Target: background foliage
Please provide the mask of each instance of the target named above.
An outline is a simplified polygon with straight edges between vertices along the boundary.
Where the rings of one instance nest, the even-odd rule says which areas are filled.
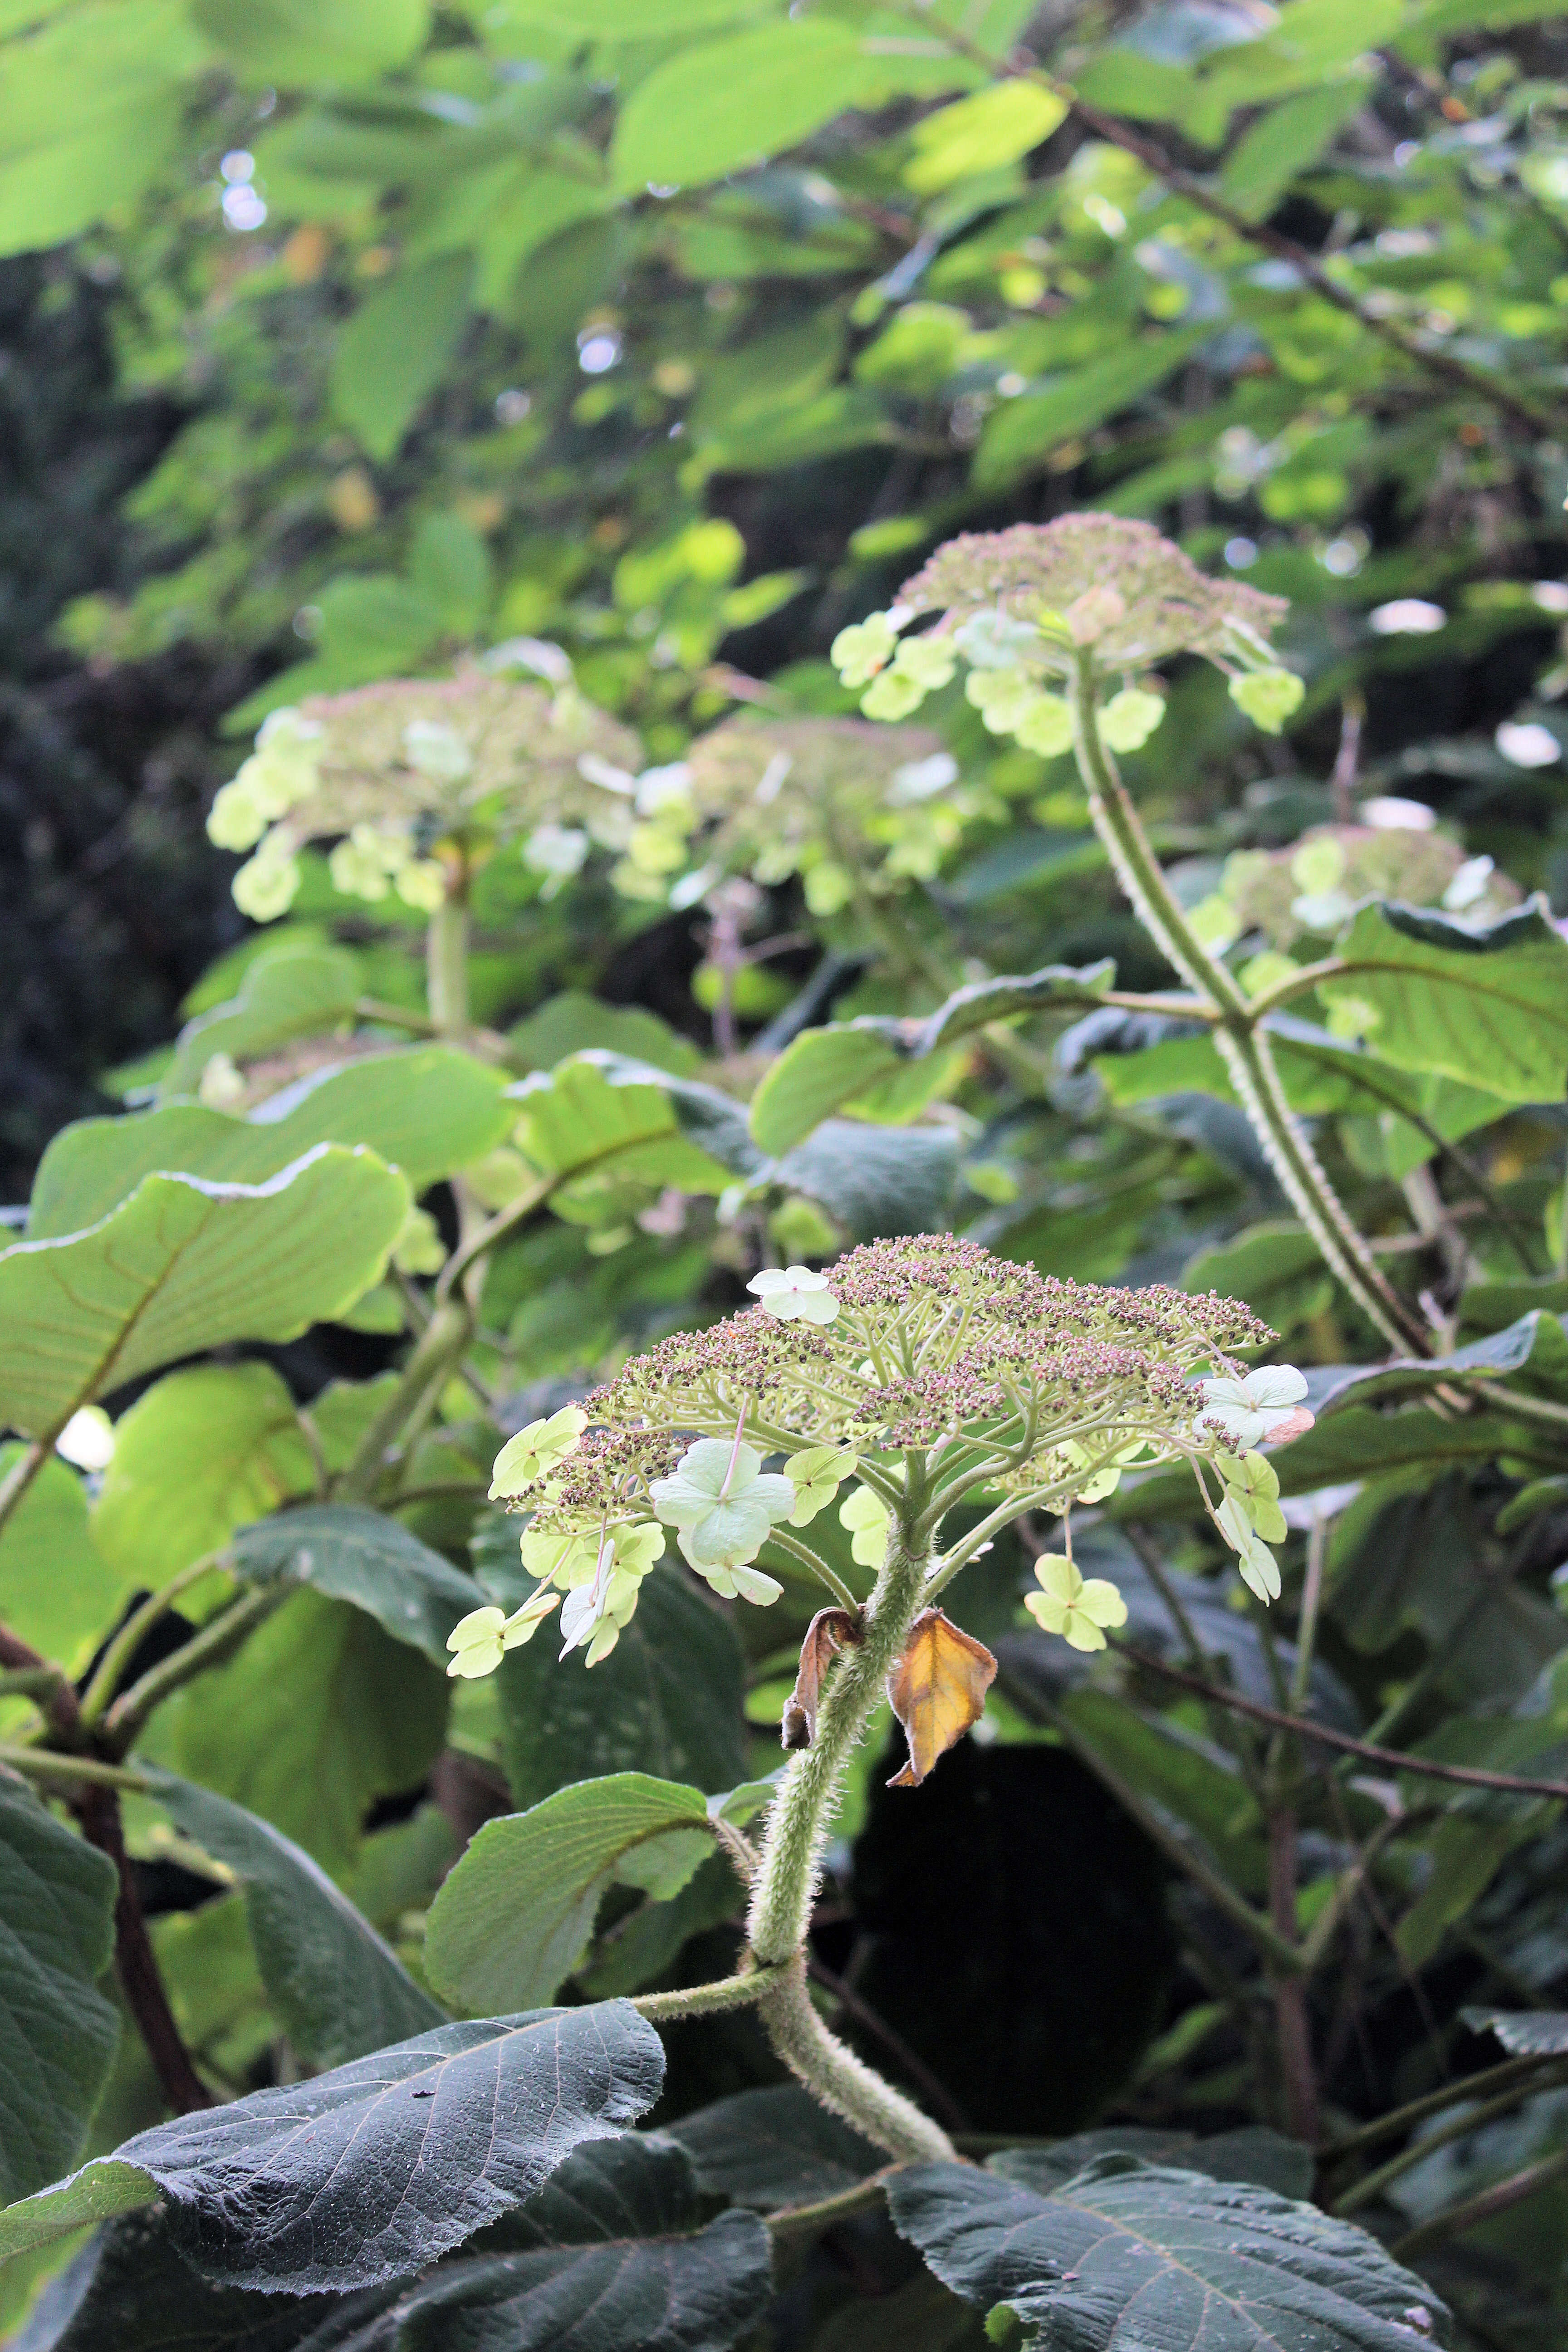
[[[136,1750],[125,1837],[172,2026],[160,2070],[106,1973],[117,1876],[88,1838],[0,1775],[0,2193],[18,2200],[202,2096],[269,2095],[428,2034],[460,2072],[424,1923],[472,1832],[612,1774],[679,1784],[675,1812],[765,1773],[809,1612],[786,1564],[773,1612],[718,1609],[667,1570],[592,1682],[538,1642],[489,1685],[446,1685],[446,1634],[483,1591],[511,1605],[515,1533],[483,1505],[501,1435],[672,1328],[729,1312],[763,1259],[951,1222],[1003,1254],[1087,1281],[1182,1282],[1246,1298],[1310,1374],[1318,1426],[1280,1455],[1284,1613],[1265,1621],[1172,1480],[1134,1486],[1078,1532],[1131,1611],[1122,1647],[1091,1665],[1034,1630],[1008,1538],[954,1601],[1002,1661],[982,1730],[923,1789],[884,1794],[875,1757],[835,1850],[813,1948],[837,2027],[976,2149],[1089,2134],[1006,2156],[959,2231],[950,2183],[766,2231],[757,2217],[852,2189],[875,2161],[810,2114],[742,2019],[672,2027],[656,2107],[641,2020],[624,2021],[620,2073],[586,2087],[558,2185],[415,2287],[393,2264],[347,2317],[331,2282],[289,2273],[298,2305],[205,2284],[211,2342],[696,2346],[755,2341],[812,2351],[979,2340],[979,2316],[1009,2300],[1037,2340],[1079,2341],[1066,2290],[1087,2226],[1054,2193],[1079,2164],[1114,2158],[1093,2194],[1157,2249],[1170,2167],[1118,2171],[1128,2150],[1197,2168],[1229,2247],[1237,2182],[1313,2199],[1310,2341],[1416,2340],[1329,2215],[1354,2215],[1451,2305],[1454,2342],[1533,2352],[1559,2340],[1568,2294],[1568,37],[1526,0],[1167,0],[1152,8],[1031,8],[1026,0],[77,0],[0,7],[5,1087],[8,1192],[49,1250],[0,1256],[0,1415],[25,1441],[101,1396],[114,1449],[50,1458],[0,1534],[0,1617]],[[256,929],[202,820],[270,710],[472,656],[581,691],[637,734],[648,766],[745,715],[796,723],[854,712],[826,656],[837,634],[958,532],[1088,509],[1142,517],[1206,568],[1290,600],[1283,656],[1308,686],[1287,731],[1260,735],[1211,669],[1170,665],[1164,722],[1126,772],[1183,904],[1254,995],[1286,991],[1270,1033],[1295,1109],[1415,1328],[1407,1361],[1326,1268],[1237,1103],[1209,1037],[1157,1000],[1174,977],[1116,888],[1070,761],[1040,760],[984,725],[956,684],[925,703],[958,779],[889,805],[874,746],[760,826],[733,821],[707,887],[593,850],[564,888],[506,846],[479,877],[470,973],[478,1051],[426,1037],[422,918],[397,899],[346,897],[307,852],[285,922]],[[737,1891],[723,1858],[630,1890],[605,1859],[511,2007],[572,2005],[720,1974],[733,1952]],[[190,2316],[175,2202],[95,2172],[77,2217],[127,2210],[25,2318],[59,2244],[0,2270],[0,2312],[28,2346],[157,2345]],[[491,1213],[542,1184],[539,1206],[494,1255],[466,1383],[436,1390],[389,1482],[322,1496],[353,1474],[459,1228],[455,1176]],[[58,1733],[56,1692],[0,1696],[0,1739]],[[1372,1746],[1335,1750],[1237,1711],[1233,1698]],[[140,2179],[200,2176],[201,2149],[160,2141]],[[1100,2208],[1114,2301],[1147,2284]],[[133,1611],[218,1557],[151,1626]],[[1057,975],[938,1011],[994,975]],[[1022,2231],[1026,2280],[997,2267],[998,2233]],[[436,1222],[388,1267],[415,1199]],[[268,1198],[204,1194],[191,1178],[267,1185]]]

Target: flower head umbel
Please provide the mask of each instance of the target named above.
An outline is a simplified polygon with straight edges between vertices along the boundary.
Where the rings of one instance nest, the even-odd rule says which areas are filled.
[[[1287,610],[1284,602],[1234,581],[1210,578],[1148,523],[1092,511],[949,541],[900,590],[893,607],[842,632],[831,649],[847,684],[865,686],[861,707],[869,718],[904,718],[952,676],[960,656],[968,669],[964,693],[988,729],[1048,758],[1073,745],[1072,711],[1058,687],[1088,665],[1100,694],[1099,726],[1112,751],[1136,751],[1161,723],[1163,698],[1136,682],[1152,665],[1184,651],[1200,654],[1229,676],[1233,698],[1259,728],[1277,733],[1303,698],[1302,681],[1276,663],[1268,640]],[[935,628],[911,637],[900,633],[931,613],[939,615]]]
[[[1035,1574],[1041,1590],[1026,1596],[1024,1606],[1046,1631],[1066,1639],[1071,1647],[1088,1653],[1107,1647],[1105,1629],[1120,1627],[1127,1622],[1128,1608],[1116,1586],[1107,1579],[1084,1579],[1068,1556],[1049,1553],[1036,1560]]]
[[[948,1234],[867,1244],[820,1274],[792,1267],[755,1278],[759,1303],[711,1327],[668,1337],[584,1401],[582,1433],[558,1415],[521,1433],[496,1490],[528,1517],[521,1558],[546,1592],[565,1592],[562,1634],[593,1662],[612,1645],[672,1527],[681,1557],[723,1598],[768,1602],[781,1588],[755,1563],[767,1544],[808,1523],[837,1499],[857,1563],[877,1569],[900,1517],[933,1496],[920,1540],[937,1546],[945,1513],[969,1496],[989,1516],[957,1538],[940,1568],[944,1579],[1013,1517],[1107,1494],[1128,1469],[1181,1457],[1194,1465],[1216,1526],[1248,1563],[1225,1507],[1237,1496],[1251,1547],[1276,1530],[1278,1478],[1212,1412],[1202,1382],[1281,1381],[1285,1374],[1245,1375],[1233,1355],[1272,1336],[1243,1306],[1152,1286],[1134,1293],[1073,1284],[1004,1260]],[[1097,1621],[1070,1595],[1078,1631]]]
[[[763,1312],[777,1320],[803,1319],[816,1326],[831,1323],[838,1314],[838,1302],[830,1290],[827,1276],[798,1265],[783,1269],[765,1268],[750,1280],[746,1288],[760,1299]]]
[[[234,879],[236,901],[258,921],[285,913],[300,885],[299,850],[309,841],[336,839],[329,865],[337,889],[374,902],[395,893],[406,905],[428,911],[445,894],[448,858],[482,859],[502,841],[521,837],[525,860],[555,883],[583,862],[591,842],[623,850],[634,823],[624,795],[601,779],[630,791],[641,758],[637,738],[565,684],[551,690],[470,667],[447,679],[388,681],[271,713],[258,736],[256,751],[216,798],[207,830],[219,846],[255,853]]]

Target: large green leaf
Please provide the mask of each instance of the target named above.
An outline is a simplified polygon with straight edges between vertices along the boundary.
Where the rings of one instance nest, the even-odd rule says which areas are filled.
[[[408,1213],[406,1180],[363,1149],[320,1145],[261,1185],[218,1184],[180,1175],[149,1175],[117,1210],[83,1233],[56,1240],[20,1242],[0,1255],[0,1416],[26,1434],[53,1439],[80,1404],[168,1361],[240,1339],[286,1340],[343,1312],[381,1275]]]
[[[518,1140],[531,1165],[561,1183],[556,1204],[569,1213],[575,1202],[590,1204],[596,1191],[617,1179],[700,1192],[721,1191],[729,1178],[725,1168],[683,1133],[659,1074],[598,1051],[576,1055],[548,1074],[537,1073],[509,1088],[510,1098],[518,1106]]]
[[[310,2068],[327,2068],[363,2055],[442,2022],[442,2011],[415,1983],[388,1947],[310,1856],[269,1823],[224,1798],[168,1773],[149,1773],[150,1792],[183,1833],[242,1883],[252,1944],[270,2002],[299,2058]]]
[[[253,1582],[291,1581],[368,1612],[395,1640],[413,1645],[444,1671],[449,1661],[447,1639],[457,1621],[479,1603],[474,1583],[395,1519],[362,1506],[333,1504],[298,1508],[244,1528],[231,1547],[235,1571]]]
[[[275,1508],[289,1496],[311,1490],[315,1470],[294,1403],[280,1376],[268,1364],[202,1365],[175,1371],[156,1381],[116,1423],[114,1450],[92,1512],[92,1539],[99,1552],[122,1578],[156,1586],[204,1555],[223,1547],[235,1529]]]
[[[636,1614],[608,1657],[588,1672],[573,1658],[558,1664],[547,1633],[504,1657],[498,1677],[504,1763],[513,1797],[526,1807],[576,1779],[632,1770],[718,1792],[744,1779],[746,1765],[742,1707],[743,1667],[739,1643],[727,1620],[682,1571],[666,1562],[644,1581]],[[525,1588],[517,1557],[515,1523],[489,1523],[491,1542],[475,1547],[480,1579],[505,1605],[514,1605]]]
[[[208,1061],[220,1051],[237,1062],[266,1053],[299,1036],[328,1036],[351,1021],[363,990],[358,960],[349,951],[297,941],[259,955],[247,971],[236,997],[194,1017],[181,1032],[174,1057],[160,1084],[161,1098],[194,1094]]]
[[[959,1161],[959,1137],[945,1127],[896,1128],[832,1118],[771,1166],[771,1181],[805,1193],[820,1202],[854,1240],[942,1230],[948,1226]]]
[[[417,2284],[363,2289],[351,2296],[266,2296],[200,2278],[177,2255],[162,2215],[127,2215],[86,2249],[49,2299],[47,2336],[28,2334],[29,2352],[726,2352],[753,2328],[772,2293],[767,2231],[752,2214],[731,2212],[710,2223],[682,2152],[666,2140],[627,2133],[580,2146],[528,2200],[489,2234],[485,2255],[450,2259]]]
[[[702,2227],[706,2209],[682,2151],[666,2141],[626,2136],[580,2149],[503,2228],[517,2251],[451,2263],[413,2291],[402,2307],[395,2352],[723,2352],[752,2338],[773,2294],[768,2231],[752,2212],[727,2211]]]
[[[455,352],[468,317],[472,269],[468,255],[457,253],[406,267],[360,306],[340,333],[329,380],[333,410],[374,457],[385,460],[395,454],[416,414],[439,382]]]
[[[766,1070],[749,1110],[751,1132],[760,1150],[777,1156],[809,1135],[824,1118],[900,1066],[900,1055],[876,1031],[846,1024],[803,1032]]]
[[[1038,390],[998,404],[984,430],[975,465],[975,480],[993,489],[1044,467],[1061,443],[1081,436],[1158,387],[1213,330],[1208,327],[1123,340],[1109,352]]]
[[[441,1747],[449,1685],[417,1650],[392,1638],[357,1607],[300,1591],[254,1633],[236,1659],[180,1689],[167,1704],[143,1745],[161,1761],[261,1815],[331,1871],[341,1870],[353,1854],[367,1811],[376,1800],[420,1786]]]
[[[487,17],[487,24],[542,27],[585,37],[630,41],[681,36],[765,11],[769,0],[501,0],[501,5]]]
[[[430,24],[429,0],[194,0],[192,15],[230,62],[248,78],[287,84],[321,80],[331,83],[371,79],[402,63],[422,46]]]
[[[1259,2187],[1110,2156],[1058,2187],[1050,2168],[1016,2150],[987,2168],[946,2164],[909,2168],[891,2176],[887,2194],[897,2228],[916,2244],[939,2279],[976,2305],[1013,2323],[1028,2345],[1096,2352],[1135,2342],[1174,2352],[1256,2352],[1287,2346],[1314,2352],[1405,2352],[1441,2337],[1447,2314],[1432,2291],[1360,2229]]]
[[[628,2005],[616,2002],[439,2027],[331,2072],[157,2126],[0,2218],[0,2258],[104,2214],[163,2197],[174,2247],[203,2276],[277,2294],[362,2288],[408,2277],[528,2198],[576,2146],[617,2133],[652,2105],[663,2077],[659,2039]]]
[[[1368,78],[1349,76],[1285,100],[1251,124],[1226,159],[1220,184],[1223,198],[1249,220],[1266,219],[1300,172],[1313,163],[1367,101]]]
[[[425,1958],[432,1981],[453,2004],[479,2013],[551,2000],[584,1956],[601,1900],[613,1882],[636,1886],[662,1900],[677,1895],[713,1850],[705,1797],[696,1789],[629,1771],[563,1788],[527,1812],[482,1825],[443,1885],[429,1916]]]
[[[1357,1015],[1381,1057],[1405,1070],[1434,1072],[1518,1102],[1561,1100],[1568,1079],[1568,944],[1538,908],[1525,908],[1482,931],[1470,931],[1445,917],[1388,903],[1362,908],[1337,952],[1345,969],[1319,986],[1327,1003]]]
[[[118,1877],[112,1863],[57,1821],[23,1783],[0,1774],[0,2205],[27,2196],[74,2159],[116,2051],[119,2011],[95,1987],[111,1957]]]
[[[860,100],[868,88],[867,58],[852,27],[814,17],[769,25],[678,51],[639,82],[622,110],[611,150],[616,184],[625,193],[639,193],[647,184],[700,186],[787,150]]]
[[[100,1555],[89,1535],[88,1504],[81,1477],[56,1455],[47,1460],[0,1532],[0,1621],[40,1654],[75,1671],[85,1662],[84,1653],[101,1633],[121,1598],[118,1580]],[[15,1465],[22,1449],[15,1444],[0,1445],[0,1479]]]
[[[7,255],[58,245],[135,197],[162,167],[180,131],[182,80],[203,64],[205,47],[180,0],[102,0],[6,46],[0,84],[0,253]],[[19,21],[35,23],[50,12],[31,5]]]
[[[82,1120],[62,1129],[45,1150],[29,1207],[27,1234],[40,1239],[81,1231],[124,1200],[145,1174],[172,1171],[221,1181],[257,1182],[275,1174],[320,1142],[364,1146],[405,1174],[416,1192],[494,1149],[507,1135],[514,1116],[503,1097],[504,1076],[471,1056],[445,1046],[420,1046],[353,1060],[340,1067],[312,1074],[243,1118],[183,1101],[125,1118]]]

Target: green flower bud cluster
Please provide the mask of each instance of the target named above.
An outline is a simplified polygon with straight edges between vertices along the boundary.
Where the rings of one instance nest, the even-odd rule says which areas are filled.
[[[1259,934],[1275,951],[1289,950],[1303,940],[1331,940],[1362,902],[1392,898],[1420,907],[1439,907],[1466,922],[1490,923],[1521,902],[1520,887],[1486,857],[1468,857],[1461,845],[1436,829],[1430,812],[1419,803],[1372,802],[1368,806],[1381,823],[1313,827],[1296,843],[1277,852],[1237,851],[1227,859],[1217,891],[1189,917],[1206,945],[1220,951],[1245,934]]]

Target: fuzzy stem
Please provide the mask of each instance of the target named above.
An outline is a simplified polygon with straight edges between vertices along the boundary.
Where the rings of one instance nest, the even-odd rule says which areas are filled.
[[[437,1035],[458,1038],[465,1036],[469,1027],[468,973],[468,917],[466,876],[449,885],[447,895],[431,914],[426,944],[427,991],[430,1017]]]
[[[1234,978],[1200,943],[1169,887],[1100,732],[1095,706],[1095,679],[1091,656],[1080,655],[1071,688],[1076,757],[1095,826],[1120,882],[1144,928],[1188,985],[1216,1006],[1215,1044],[1242,1107],[1283,1187],[1331,1270],[1393,1347],[1429,1355],[1431,1336],[1388,1284],[1331,1183],[1285,1096],[1267,1035]]]
[[[884,1694],[887,1678],[902,1653],[921,1601],[930,1560],[896,1517],[877,1583],[860,1615],[860,1639],[839,1655],[821,1708],[813,1744],[794,1759],[771,1811],[765,1844],[755,1879],[747,1936],[752,1958],[771,1978],[758,2011],[779,2055],[820,2102],[900,2160],[952,2159],[955,2152],[944,2131],[831,2035],[812,2005],[806,1984],[805,1947],[825,1848],[846,1766]]]

